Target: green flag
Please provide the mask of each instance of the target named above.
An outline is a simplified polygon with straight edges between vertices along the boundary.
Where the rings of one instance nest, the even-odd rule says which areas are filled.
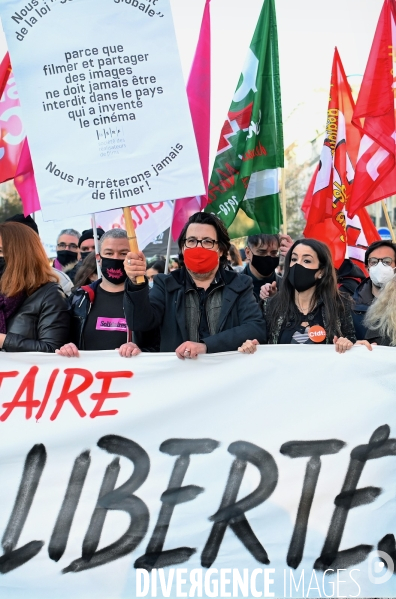
[[[229,112],[221,132],[217,153],[209,186],[208,198],[209,202],[205,210],[219,216],[229,230],[231,238],[260,233],[278,233],[282,220],[279,198],[278,167],[283,167],[283,138],[277,32],[274,0],[265,0]]]

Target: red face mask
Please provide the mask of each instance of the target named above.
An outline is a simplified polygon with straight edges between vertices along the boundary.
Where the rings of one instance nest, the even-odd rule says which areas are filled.
[[[184,261],[187,268],[191,271],[195,273],[205,274],[215,269],[219,263],[219,257],[217,251],[209,250],[198,246],[195,248],[186,248],[183,255]]]

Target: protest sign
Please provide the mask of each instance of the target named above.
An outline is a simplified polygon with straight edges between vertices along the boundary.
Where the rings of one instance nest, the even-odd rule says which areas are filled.
[[[131,359],[120,358],[117,352],[82,352],[80,359],[41,354],[1,354],[0,386],[0,526],[3,554],[0,558],[0,596],[9,599],[118,599],[144,597],[395,597],[396,586],[393,572],[396,524],[395,474],[396,470],[396,430],[394,348],[376,348],[372,353],[360,346],[341,356],[331,347],[264,346],[253,356],[234,353],[201,356],[196,360],[179,361],[173,354],[143,354]]]
[[[204,192],[202,176],[175,39],[169,0],[65,0],[2,0],[0,12],[20,97],[42,210],[46,220],[103,211],[108,209],[163,201]]]
[[[131,207],[132,216],[140,249],[143,250],[171,225],[173,209],[172,202],[161,202],[152,204]],[[68,218],[61,221],[44,221],[40,211],[35,214],[35,219],[38,226],[40,237],[48,256],[51,257],[56,257],[56,246],[57,238],[61,230],[71,228],[81,232],[86,229],[92,228],[92,224],[91,215],[84,215]],[[117,209],[109,211],[96,214],[96,221],[97,227],[101,227],[105,231],[116,228],[126,229],[122,209]],[[152,251],[150,255],[154,255]]]

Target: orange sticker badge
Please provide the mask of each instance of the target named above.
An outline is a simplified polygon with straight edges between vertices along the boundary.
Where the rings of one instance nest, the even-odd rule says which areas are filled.
[[[324,328],[319,325],[315,325],[309,328],[308,335],[311,341],[315,343],[320,343],[325,340],[326,336],[326,332]]]

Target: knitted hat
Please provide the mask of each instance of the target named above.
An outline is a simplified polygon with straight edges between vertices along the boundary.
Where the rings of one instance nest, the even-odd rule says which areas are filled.
[[[81,247],[81,244],[88,239],[94,239],[94,232],[92,228],[91,229],[85,230],[81,233],[83,234],[79,237],[78,247]],[[104,234],[106,232],[101,228],[97,228],[97,238],[99,241]]]

